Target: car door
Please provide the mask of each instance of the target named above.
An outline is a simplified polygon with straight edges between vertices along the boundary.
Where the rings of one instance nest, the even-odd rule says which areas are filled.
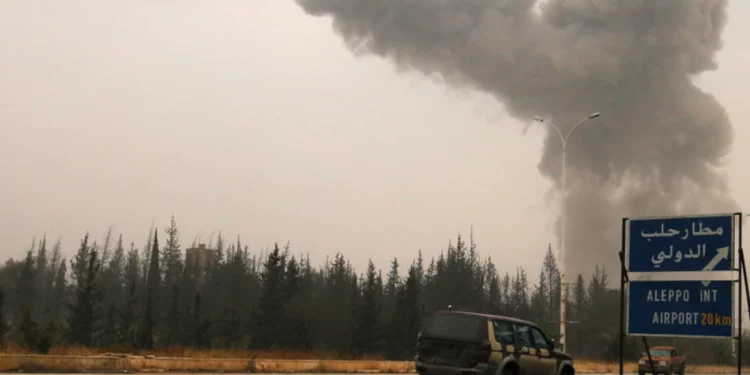
[[[517,352],[519,355],[520,375],[542,375],[541,370],[541,361],[537,354],[532,335],[531,326],[524,324],[514,323],[514,328],[516,333],[516,337],[518,348]]]
[[[682,366],[684,361],[684,357],[680,355],[679,354],[676,349],[672,349],[671,354],[672,371],[677,372],[681,369]]]
[[[538,359],[538,375],[556,375],[557,363],[556,359],[552,357],[551,353],[553,348],[550,342],[544,333],[537,327],[530,327],[531,332]]]
[[[499,320],[493,320],[493,326],[494,338],[498,345],[498,350],[504,354],[511,354],[515,353],[515,343],[514,328],[513,324],[507,321]]]

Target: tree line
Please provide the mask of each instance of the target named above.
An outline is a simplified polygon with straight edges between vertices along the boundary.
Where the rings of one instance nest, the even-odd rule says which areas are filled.
[[[323,352],[349,358],[380,355],[397,360],[413,358],[416,337],[425,319],[435,311],[448,308],[512,316],[537,322],[552,338],[559,339],[560,270],[550,247],[534,275],[519,266],[513,272],[499,273],[492,258],[480,255],[472,234],[467,241],[460,234],[439,256],[425,260],[420,250],[408,264],[394,258],[384,273],[370,261],[365,271],[358,273],[341,252],[326,260],[315,268],[306,254],[294,254],[288,245],[254,255],[238,239],[231,241],[220,235],[209,247],[216,250],[217,258],[203,273],[184,258],[174,217],[162,236],[154,228],[141,250],[109,232],[100,244],[86,233],[72,259],[65,259],[59,241],[50,246],[45,239],[33,243],[22,260],[9,259],[0,268],[0,346],[12,342],[43,354],[56,346],[76,345],[127,350],[147,350],[180,346],[184,347]],[[603,268],[595,267],[588,279],[579,274],[569,286],[567,351],[578,357],[615,361],[618,353],[619,287]],[[730,342],[719,340],[663,339],[650,341],[654,344],[671,344],[696,355],[690,362],[730,363],[733,357]],[[626,355],[632,361],[643,349],[639,340],[627,338]],[[504,267],[503,251],[495,251]]]

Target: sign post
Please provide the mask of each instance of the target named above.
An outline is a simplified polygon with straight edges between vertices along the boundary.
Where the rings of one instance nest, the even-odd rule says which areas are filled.
[[[620,375],[623,370],[625,336],[642,336],[647,347],[646,336],[693,337],[737,340],[738,346],[737,355],[738,375],[741,369],[742,301],[742,275],[746,276],[742,244],[742,213],[686,217],[624,218],[622,228],[620,322]],[[737,258],[740,262],[740,268],[734,266]]]

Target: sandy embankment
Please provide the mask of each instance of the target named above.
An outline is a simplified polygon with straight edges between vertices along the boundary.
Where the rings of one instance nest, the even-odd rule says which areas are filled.
[[[364,373],[401,374],[414,372],[414,362],[392,361],[298,360],[226,358],[194,358],[139,356],[124,354],[107,354],[88,356],[60,355],[0,354],[0,372],[19,372],[76,373],[85,372],[114,373],[132,372],[237,373]],[[576,372],[594,374],[616,373],[619,369],[619,364],[581,360],[576,362]],[[686,369],[687,373],[702,374],[725,374],[736,373],[736,366],[691,366]],[[636,373],[635,363],[628,363],[623,367],[626,373]]]
[[[214,372],[237,373],[241,372],[284,373],[407,373],[414,372],[414,362],[378,361],[307,360],[236,359],[218,358],[189,358],[138,356],[123,354],[108,354],[92,356],[50,355],[0,354],[0,372],[20,371],[29,372]]]

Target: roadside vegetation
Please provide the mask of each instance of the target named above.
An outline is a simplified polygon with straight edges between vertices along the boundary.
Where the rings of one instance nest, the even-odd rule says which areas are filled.
[[[61,241],[50,244],[46,238],[34,240],[21,259],[8,259],[0,268],[0,345],[5,353],[77,354],[124,353],[193,358],[337,359],[347,360],[364,359],[406,361],[413,359],[415,338],[424,320],[435,311],[451,305],[456,309],[519,317],[537,322],[551,336],[558,340],[559,286],[560,272],[552,249],[548,249],[537,270],[531,271],[502,262],[503,249],[486,249],[482,255],[472,235],[451,240],[437,258],[424,259],[420,250],[411,260],[395,259],[382,271],[371,262],[365,270],[358,271],[339,252],[315,267],[307,254],[296,254],[288,245],[255,254],[237,238],[231,241],[220,234],[205,245],[217,255],[205,268],[185,257],[175,219],[163,232],[153,227],[141,248],[110,232],[99,241],[86,234],[78,243],[72,259],[66,259]],[[595,266],[590,275],[573,277],[568,296],[569,319],[578,323],[568,325],[567,350],[575,356],[581,366],[609,366],[617,360],[619,286],[605,270]],[[654,339],[649,343],[673,345],[686,354],[690,365],[730,365],[734,362],[730,340]],[[626,358],[634,362],[643,350],[641,340],[627,339]],[[750,343],[743,346],[744,358],[750,363]]]

